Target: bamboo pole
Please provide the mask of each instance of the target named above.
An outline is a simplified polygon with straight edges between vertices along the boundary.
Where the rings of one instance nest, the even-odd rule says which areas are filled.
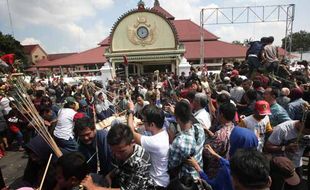
[[[49,167],[52,156],[52,154],[50,154],[47,165],[46,166],[43,177],[42,178],[39,188],[39,190],[43,190],[42,189],[46,175]]]
[[[27,92],[24,81],[20,78],[16,78],[16,83],[14,83],[14,81],[10,79],[8,81],[14,88],[16,95],[19,100],[18,105],[16,103],[16,107],[18,110],[25,118],[28,122],[32,124],[34,128],[37,132],[43,139],[51,148],[53,150],[57,157],[61,157],[62,153],[52,137],[49,132],[46,126],[45,125],[44,121],[38,112],[38,111],[35,107],[30,97]]]

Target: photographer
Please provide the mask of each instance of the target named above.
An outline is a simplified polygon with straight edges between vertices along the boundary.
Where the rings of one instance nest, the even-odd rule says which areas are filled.
[[[268,139],[267,143],[265,145],[265,151],[270,152],[273,156],[277,156],[281,155],[289,158],[293,162],[296,173],[301,177],[302,175],[302,157],[305,149],[309,144],[301,141],[301,140],[305,141],[305,139],[298,136],[303,135],[310,135],[310,111],[305,112],[302,120],[287,121],[278,125]],[[285,185],[290,189],[289,185]],[[284,183],[284,181],[281,182]]]

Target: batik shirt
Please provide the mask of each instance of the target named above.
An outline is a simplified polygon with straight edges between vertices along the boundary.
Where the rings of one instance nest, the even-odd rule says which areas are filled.
[[[214,133],[214,137],[210,138],[207,140],[206,140],[205,144],[209,144],[214,150],[214,151],[220,155],[220,156],[225,157],[228,150],[229,144],[229,138],[232,131],[234,127],[234,124],[230,123],[232,124],[221,126],[221,128],[219,130]],[[214,178],[216,175],[220,166],[219,163],[218,159],[217,159],[214,157],[206,150],[205,152],[204,150],[204,157],[207,158],[208,158],[208,165],[206,171],[207,175],[211,178]]]
[[[172,169],[177,167],[181,167],[180,174],[179,172],[179,177],[187,175],[191,175],[195,179],[199,178],[199,174],[196,172],[194,168],[189,165],[185,164],[184,162],[189,156],[193,156],[197,161],[199,164],[201,168],[202,166],[202,154],[205,137],[204,131],[200,124],[193,124],[191,128],[185,131],[182,131],[176,136],[169,149],[169,158],[168,165],[169,169]]]
[[[115,176],[118,181],[119,179],[119,183],[121,190],[143,190],[152,189],[155,183],[154,182],[151,178],[150,175],[149,170],[151,166],[151,159],[149,153],[146,152],[141,146],[137,145],[135,145],[133,154],[126,161],[122,163],[119,163],[115,160],[112,161],[112,165],[116,168],[115,172]]]

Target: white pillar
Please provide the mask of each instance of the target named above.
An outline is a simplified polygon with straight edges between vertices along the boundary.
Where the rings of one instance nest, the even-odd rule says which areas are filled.
[[[188,77],[190,70],[191,66],[187,60],[184,56],[181,56],[180,59],[180,64],[178,66],[178,71],[179,69],[178,75],[181,75],[182,72],[184,72],[186,77],[187,75]]]
[[[106,82],[109,80],[111,80],[113,75],[112,74],[112,70],[110,66],[110,64],[111,63],[107,62],[104,64],[105,65],[100,68],[101,76],[102,83],[104,87],[106,86]]]

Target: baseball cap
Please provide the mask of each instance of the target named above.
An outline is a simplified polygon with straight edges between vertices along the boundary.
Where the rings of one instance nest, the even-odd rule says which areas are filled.
[[[80,99],[79,105],[80,103],[81,107],[87,106],[88,105],[86,101],[87,100],[82,99],[81,101]]]
[[[233,70],[231,73],[231,77],[234,77],[239,75],[239,74],[238,70]]]
[[[70,97],[68,97],[64,100],[68,103],[73,103],[77,101],[72,97],[68,96]]]
[[[270,107],[269,103],[263,100],[259,100],[261,101],[257,101],[255,104],[255,109],[258,111],[259,115],[271,115]]]

